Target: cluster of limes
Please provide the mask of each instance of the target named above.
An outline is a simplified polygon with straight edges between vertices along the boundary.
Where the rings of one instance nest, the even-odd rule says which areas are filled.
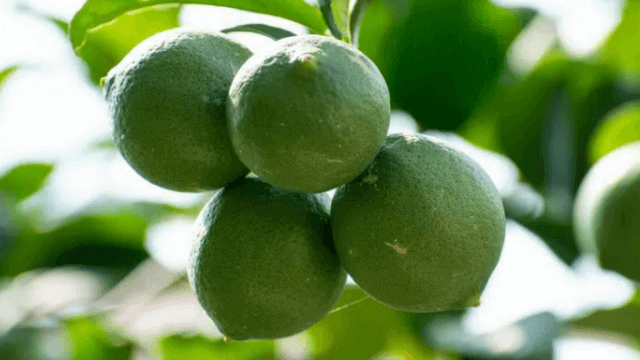
[[[328,314],[340,296],[348,273],[370,296],[391,307],[408,312],[432,312],[474,306],[498,260],[504,239],[505,218],[501,200],[490,178],[473,160],[430,137],[416,134],[387,136],[390,118],[390,97],[385,81],[373,62],[352,46],[327,36],[305,35],[278,40],[266,51],[256,54],[224,34],[178,29],[157,34],[141,43],[106,76],[105,91],[114,123],[114,140],[123,157],[142,177],[160,186],[184,192],[220,189],[200,212],[188,276],[202,306],[223,333],[232,339],[277,338],[301,332]],[[333,199],[323,192],[337,188]]]

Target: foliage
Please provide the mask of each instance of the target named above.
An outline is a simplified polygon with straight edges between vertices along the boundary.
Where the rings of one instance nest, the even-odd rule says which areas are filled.
[[[281,0],[87,0],[70,21],[25,6],[26,14],[53,24],[52,29],[68,36],[70,47],[86,67],[85,80],[96,86],[138,43],[156,33],[181,26],[181,13],[189,5],[213,5],[273,16],[303,25],[308,33],[331,36],[357,47],[378,66],[389,87],[392,108],[403,110],[414,118],[420,130],[454,131],[477,146],[509,158],[517,167],[518,177],[513,192],[501,194],[510,221],[517,221],[537,236],[568,266],[585,254],[577,248],[571,216],[575,193],[592,165],[609,152],[640,138],[640,52],[639,47],[640,1],[627,0],[620,23],[595,54],[580,58],[569,55],[557,41],[543,54],[529,73],[519,73],[508,67],[510,53],[541,14],[531,9],[499,7],[489,0]],[[130,359],[142,354],[154,359],[272,359],[285,357],[283,348],[289,340],[316,359],[552,359],[554,341],[568,330],[600,336],[621,335],[635,343],[640,341],[639,299],[608,309],[587,309],[587,313],[564,316],[542,312],[484,334],[469,333],[462,322],[473,312],[461,311],[414,315],[395,311],[370,298],[355,286],[347,286],[333,312],[307,331],[291,339],[254,342],[224,342],[203,313],[195,313],[193,293],[185,289],[184,270],[144,272],[158,262],[150,256],[149,236],[152,227],[179,216],[193,220],[204,203],[182,206],[165,202],[107,199],[91,204],[48,229],[41,229],[42,203],[31,201],[51,185],[49,179],[58,169],[58,163],[34,159],[1,171],[0,180],[0,359]],[[72,266],[95,277],[87,283],[107,288],[86,298],[78,296],[58,307],[48,308],[34,300],[33,278]],[[249,32],[275,40],[300,34],[271,24],[254,22],[221,29],[227,33]],[[32,69],[29,62],[11,60],[0,69],[0,97]],[[501,349],[499,339],[513,339],[514,333],[521,342],[517,350]],[[60,294],[57,285],[42,289],[50,303]],[[107,151],[116,151],[111,140],[93,145]],[[189,239],[187,234],[174,240],[173,247]],[[0,107],[0,126],[5,123]]]
[[[88,33],[92,30],[110,22],[119,16],[128,12],[156,5],[167,4],[201,4],[232,7],[238,9],[278,16],[299,22],[318,32],[323,32],[324,27],[318,10],[301,0],[287,0],[274,3],[267,3],[257,0],[188,0],[184,1],[166,0],[88,0],[74,17],[70,25],[70,39],[76,51],[80,51],[84,45]]]
[[[272,341],[255,341],[248,343],[226,342],[222,339],[213,341],[200,336],[192,337],[187,337],[179,335],[175,335],[161,339],[161,351],[165,360],[177,360],[182,359],[205,360],[209,359],[232,360],[236,359],[257,360],[263,360],[276,359],[274,345]]]

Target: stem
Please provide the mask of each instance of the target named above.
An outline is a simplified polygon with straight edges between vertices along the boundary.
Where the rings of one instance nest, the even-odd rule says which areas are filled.
[[[355,0],[349,16],[349,27],[351,34],[351,38],[353,46],[358,47],[358,41],[360,28],[360,24],[364,16],[365,12],[372,0]]]
[[[332,35],[339,40],[343,40],[343,36],[338,28],[333,15],[331,4],[332,0],[318,0],[318,4],[325,22],[327,25]]]

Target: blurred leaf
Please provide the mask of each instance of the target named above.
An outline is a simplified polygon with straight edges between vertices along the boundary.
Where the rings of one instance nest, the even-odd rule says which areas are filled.
[[[0,89],[1,89],[4,82],[15,72],[19,69],[19,66],[11,66],[0,71]]]
[[[349,0],[318,0],[318,5],[323,16],[325,23],[335,38],[349,42],[351,42],[349,24]]]
[[[545,201],[541,194],[536,191],[533,187],[526,183],[518,183],[507,196],[503,197],[503,203],[505,211],[505,215],[509,218],[519,221],[534,221],[540,218],[544,211]]]
[[[0,190],[0,262],[8,255],[15,245],[15,238],[17,234],[17,226],[16,221],[17,215],[15,208],[11,202],[14,199],[7,199]]]
[[[353,4],[350,9],[348,14],[349,26],[349,33],[351,41],[354,45],[354,46],[358,47],[359,34],[360,30],[360,24],[364,16],[366,11],[372,0],[353,0]]]
[[[349,304],[353,305],[331,313],[308,330],[308,334],[312,337],[314,348],[315,359],[320,360],[348,359],[352,360],[369,359],[380,353],[396,353],[403,352],[402,357],[409,359],[419,360],[426,359],[435,359],[433,350],[423,344],[406,330],[397,317],[402,314],[370,298],[361,290],[355,286],[347,286],[341,298],[334,308],[338,309]]]
[[[189,207],[180,207],[164,203],[140,201],[142,202],[116,201],[100,204],[100,211],[111,215],[124,216],[136,216],[141,218],[150,224],[156,223],[167,219],[168,218],[178,216],[191,217],[195,219],[208,199],[205,195],[201,202]],[[87,216],[93,216],[97,215],[94,209],[88,208],[83,214]]]
[[[69,360],[67,335],[62,329],[55,327],[50,327],[20,326],[11,329],[0,337],[0,359],[5,360]]]
[[[264,24],[247,24],[243,25],[237,26],[220,31],[224,33],[239,32],[251,32],[266,36],[271,38],[275,40],[279,40],[287,37],[296,36],[296,34],[287,30],[280,28]]]
[[[196,360],[208,360],[212,359],[221,360],[259,360],[276,359],[275,350],[273,341],[260,341],[238,342],[232,341],[228,344],[222,340],[211,340],[200,336],[190,337],[186,337],[179,335],[174,335],[161,340],[161,350],[163,360],[181,360],[185,359]]]
[[[541,238],[550,249],[566,264],[570,266],[577,259],[580,254],[573,232],[573,228],[571,223],[561,222],[551,218],[547,214],[543,214],[540,218],[528,221],[525,219],[518,219],[521,224]]]
[[[604,115],[617,105],[637,96],[635,88],[620,86],[615,73],[608,66],[596,63],[575,61],[559,56],[550,55],[526,78],[513,84],[501,85],[478,113],[489,124],[493,119],[498,122],[498,130],[501,147],[505,154],[518,164],[526,180],[538,189],[548,190],[557,185],[552,183],[559,179],[550,177],[551,169],[559,176],[567,176],[567,165],[575,173],[570,177],[569,196],[575,193],[581,179],[589,168],[587,157],[587,145],[592,131]]]
[[[107,332],[106,330],[96,324],[97,319],[85,318],[76,318],[67,321],[65,324],[73,344],[73,360],[130,360],[134,345],[116,334]]]
[[[626,103],[616,108],[607,114],[593,134],[590,142],[588,159],[592,164],[611,151],[625,144],[635,141],[640,140],[640,102],[636,101],[634,102]]]
[[[603,58],[620,70],[631,70],[640,71],[640,49],[636,46],[630,45],[640,43],[640,1],[626,1],[622,18],[620,23],[610,36],[603,48]]]
[[[67,34],[68,33],[69,25],[68,23],[60,19],[53,17],[48,17],[49,20],[53,23],[65,34]]]
[[[154,34],[179,26],[179,15],[180,7],[176,5],[166,5],[144,8],[140,10],[122,14],[108,23],[85,34],[84,42],[82,48],[75,51],[84,60],[88,67],[91,81],[97,85],[102,77],[106,76],[109,70],[113,67],[134,47],[143,40]]]
[[[77,218],[52,231],[40,233],[33,230],[25,231],[17,237],[15,247],[0,264],[0,275],[5,276],[13,276],[28,270],[48,266],[77,265],[100,266],[120,271],[125,273],[131,270],[147,256],[143,246],[148,223],[143,217],[134,215],[95,215]]]
[[[470,117],[456,132],[473,144],[488,150],[503,154],[505,153],[501,142],[499,133],[500,123],[500,119],[491,107],[487,106],[478,106],[473,112]],[[484,95],[486,99],[496,98],[495,89],[500,86],[495,86],[489,93]],[[489,102],[492,100],[486,100]]]
[[[19,201],[24,199],[36,193],[43,185],[53,169],[53,165],[32,163],[20,165],[14,168],[0,178],[0,191],[10,195]]]
[[[554,122],[554,106],[559,106],[566,100],[562,95],[565,82],[567,69],[571,63],[567,60],[562,59],[549,61],[543,64],[526,78],[512,86],[508,86],[499,90],[494,98],[496,102],[492,104],[493,114],[499,121],[499,131],[501,144],[509,157],[517,163],[525,176],[537,189],[544,186],[548,166],[545,162],[545,153],[548,149],[543,142],[550,140],[547,133],[551,128],[550,124]]]
[[[323,33],[325,28],[318,10],[303,0],[283,0],[275,2],[271,1],[266,2],[261,0],[87,0],[83,6],[76,14],[70,23],[70,40],[77,53],[83,46],[88,32],[111,21],[117,17],[127,12],[155,5],[168,4],[198,4],[222,6],[282,17],[305,25],[317,32]]]
[[[568,325],[577,329],[590,329],[608,331],[629,336],[640,342],[640,303],[632,303],[620,308],[608,310],[603,310],[595,312],[583,318],[568,322]]]
[[[465,356],[465,359],[522,360],[553,360],[553,342],[560,334],[560,324],[555,316],[549,313],[542,313],[528,317],[515,323],[495,331],[481,335],[477,335],[467,332],[462,324],[462,312],[452,312],[450,313],[415,315],[424,319],[423,326],[421,333],[427,343],[437,348],[449,350]]]
[[[116,150],[117,148],[114,141],[110,138],[109,139],[97,142],[91,145],[92,150],[93,149],[100,150]]]
[[[396,0],[394,5],[379,5],[373,2],[363,20],[360,40],[361,50],[377,64],[388,83],[393,105],[410,113],[424,129],[455,130],[468,118],[483,93],[497,80],[503,69],[507,48],[521,29],[521,20],[512,12],[495,6],[488,0],[455,1],[443,0],[424,1],[420,0]],[[407,3],[410,7],[408,14],[402,10]],[[366,34],[371,28],[378,37]]]

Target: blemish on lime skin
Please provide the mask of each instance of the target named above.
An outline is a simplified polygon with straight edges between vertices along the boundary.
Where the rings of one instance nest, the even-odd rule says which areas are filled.
[[[402,254],[406,254],[407,250],[408,249],[400,247],[398,244],[393,245],[385,242],[385,244],[395,250],[397,253]]]
[[[317,70],[318,66],[318,61],[316,57],[311,54],[304,54],[294,59],[295,63],[297,64],[299,68],[304,69],[309,71],[313,71]]]

